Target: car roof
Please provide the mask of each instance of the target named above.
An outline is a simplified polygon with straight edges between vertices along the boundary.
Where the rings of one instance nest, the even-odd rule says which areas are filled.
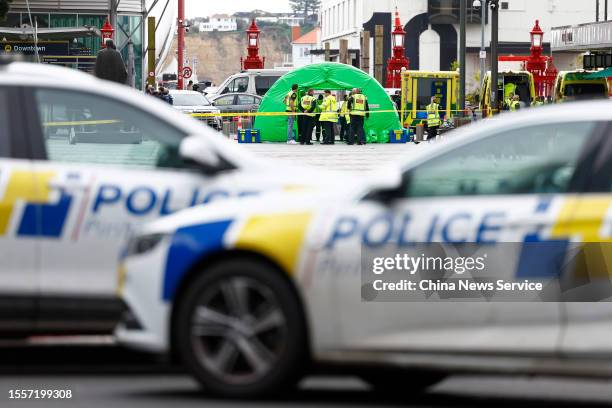
[[[177,93],[184,94],[193,94],[202,95],[201,93],[197,91],[187,90],[182,90],[170,89],[169,92],[171,94],[179,94]]]
[[[578,122],[586,124],[592,122],[612,122],[612,101],[608,100],[600,101],[579,101],[524,109],[514,112],[509,112],[456,129],[449,133],[445,141],[437,144],[428,149],[423,149],[423,155],[418,154],[400,163],[402,169],[412,168],[432,157],[454,149],[466,143],[476,141],[501,132],[516,130],[518,132],[521,128],[526,127],[559,123],[567,123]]]
[[[257,98],[262,99],[262,97],[256,94],[244,92],[230,92],[232,93],[227,93],[216,95],[210,99],[212,99],[214,100],[219,98],[222,97],[230,95],[243,95],[252,96]]]
[[[252,154],[197,120],[188,118],[170,105],[157,98],[146,95],[142,92],[127,86],[104,80],[99,79],[92,75],[69,68],[26,62],[11,62],[0,65],[0,85],[22,86],[39,89],[44,88],[50,88],[77,92],[81,91],[104,97],[121,101],[136,108],[141,109],[146,105],[146,110],[153,115],[168,122],[188,135],[203,135],[210,144],[234,163],[239,166],[263,166],[268,164],[256,158]],[[34,81],[42,77],[43,81]],[[187,92],[199,93],[195,91],[182,91]]]

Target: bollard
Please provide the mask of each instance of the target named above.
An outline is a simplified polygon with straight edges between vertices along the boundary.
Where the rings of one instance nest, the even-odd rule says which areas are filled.
[[[415,141],[416,143],[424,141],[424,125],[420,124],[418,124],[417,126],[416,124]]]

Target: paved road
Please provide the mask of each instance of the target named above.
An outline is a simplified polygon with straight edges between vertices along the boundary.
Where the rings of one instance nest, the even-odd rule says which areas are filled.
[[[177,408],[204,407],[310,407],[314,406],[335,407],[471,407],[480,408],[503,407],[600,407],[612,406],[612,388],[610,382],[519,378],[451,377],[421,395],[401,395],[393,396],[377,394],[357,378],[347,377],[311,377],[302,382],[299,389],[287,392],[284,396],[264,401],[225,401],[211,398],[201,392],[193,380],[177,367],[166,364],[149,355],[125,351],[111,345],[69,346],[48,346],[26,347],[5,347],[0,349],[3,357],[0,363],[0,406],[4,408],[23,407],[68,407],[107,408],[112,407],[149,408],[173,406]],[[17,401],[8,399],[9,389],[43,389],[70,389],[73,394],[72,400],[56,401]]]

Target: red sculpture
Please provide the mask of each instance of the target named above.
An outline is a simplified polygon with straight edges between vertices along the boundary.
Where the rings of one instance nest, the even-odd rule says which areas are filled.
[[[250,26],[246,31],[248,44],[247,49],[248,55],[244,60],[241,56],[241,70],[254,69],[263,69],[265,62],[265,57],[262,59],[259,55],[259,39],[260,31],[256,24],[254,17]]]
[[[395,27],[392,33],[393,49],[393,56],[388,60],[387,65],[386,88],[401,88],[401,75],[402,69],[409,70],[409,61],[405,54],[404,42],[406,34],[400,22],[399,14],[397,8],[395,10]]]

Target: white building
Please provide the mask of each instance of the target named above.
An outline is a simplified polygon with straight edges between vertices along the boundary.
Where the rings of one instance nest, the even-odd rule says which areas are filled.
[[[307,65],[324,61],[324,55],[315,55],[311,53],[312,50],[317,48],[320,43],[321,33],[321,29],[318,27],[313,30],[292,41],[292,66],[295,68],[299,68]]]
[[[383,56],[385,64],[391,53],[391,38],[393,11],[397,5],[406,34],[405,45],[411,69],[430,70],[448,70],[453,62],[458,60],[459,36],[459,0],[322,0],[319,19],[322,29],[321,48],[328,41],[332,51],[339,49],[339,39],[348,39],[350,49],[360,49],[360,35],[362,31],[370,31],[370,70],[373,75],[375,49],[374,40],[376,25],[384,25],[384,45]],[[595,20],[596,0],[501,0],[499,14],[499,54],[523,55],[529,53],[530,41],[529,33],[537,19],[545,33],[544,40],[545,52],[550,52],[551,27],[585,23]],[[468,92],[478,86],[475,74],[479,71],[479,53],[481,38],[480,12],[472,9],[472,1],[468,1],[467,50],[467,68]],[[558,69],[575,68],[577,54],[564,53],[554,57]],[[491,30],[489,13],[486,20],[485,41],[488,56]]]
[[[237,31],[237,23],[235,18],[226,14],[216,14],[209,17],[209,22],[200,22],[199,27],[200,32],[223,31]]]

